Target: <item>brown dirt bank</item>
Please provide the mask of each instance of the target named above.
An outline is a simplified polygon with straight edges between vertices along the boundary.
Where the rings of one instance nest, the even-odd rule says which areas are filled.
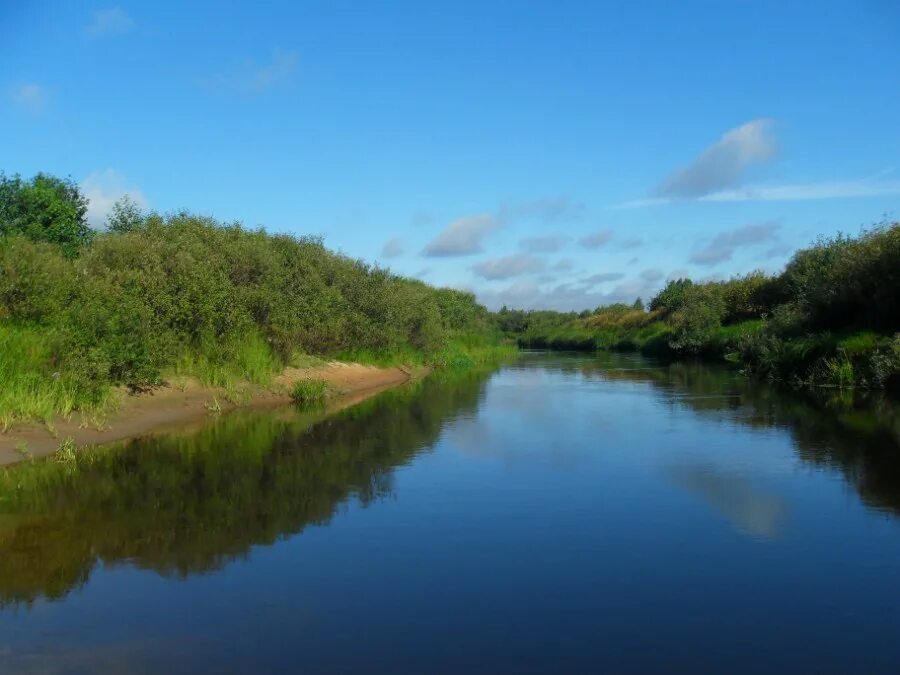
[[[290,403],[290,386],[303,379],[319,379],[327,382],[336,396],[328,407],[342,408],[358,402],[379,391],[405,383],[426,373],[422,369],[415,371],[400,367],[383,368],[352,363],[330,362],[320,367],[310,368],[289,368],[275,378],[272,386],[262,387],[247,384],[230,396],[221,388],[203,386],[197,381],[188,380],[176,386],[171,384],[138,394],[120,392],[121,405],[102,422],[86,420],[76,414],[69,419],[56,419],[52,429],[42,424],[17,425],[0,435],[0,466],[9,465],[23,460],[26,456],[16,448],[25,446],[31,457],[46,456],[56,451],[63,439],[71,438],[78,447],[113,442],[146,434],[178,429],[204,422],[213,411],[225,411],[239,407],[264,407]]]

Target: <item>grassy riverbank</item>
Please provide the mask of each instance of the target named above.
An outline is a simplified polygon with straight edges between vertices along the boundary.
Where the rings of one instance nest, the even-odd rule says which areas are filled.
[[[318,238],[271,234],[184,212],[170,215],[144,214],[127,201],[116,205],[104,230],[92,231],[85,223],[86,202],[72,182],[41,175],[29,180],[0,176],[0,382],[0,429],[22,420],[48,420],[78,411],[90,415],[113,407],[117,386],[140,392],[179,378],[195,378],[207,386],[232,387],[243,381],[263,386],[288,366],[303,367],[312,357],[349,358],[367,363],[465,367],[509,352],[485,310],[469,293],[433,287],[327,250]]]
[[[524,347],[584,350],[633,350],[676,358],[699,357],[736,362],[750,373],[795,384],[900,389],[900,223],[884,223],[855,237],[843,236],[821,240],[795,254],[782,273],[772,276],[757,272],[719,282],[694,282],[687,278],[672,281],[648,304],[606,306],[580,315],[573,314],[503,310],[495,316],[499,327]]]

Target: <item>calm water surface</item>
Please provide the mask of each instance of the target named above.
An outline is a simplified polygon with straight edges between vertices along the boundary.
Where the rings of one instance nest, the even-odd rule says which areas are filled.
[[[233,414],[176,436],[131,442],[78,469],[51,463],[21,470],[21,487],[0,500],[0,670],[7,672],[779,672],[897,673],[900,661],[900,412],[882,399],[800,396],[746,381],[724,369],[698,365],[660,365],[637,357],[528,354],[500,371],[398,389],[334,415],[284,410]]]

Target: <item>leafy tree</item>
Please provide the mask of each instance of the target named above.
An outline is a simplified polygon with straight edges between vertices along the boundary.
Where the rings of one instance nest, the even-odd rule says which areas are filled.
[[[20,232],[35,241],[44,241],[60,245],[68,256],[75,255],[79,248],[91,240],[93,233],[86,223],[87,201],[71,178],[62,179],[40,172],[29,181],[23,179],[18,174],[10,177],[0,173],[0,236]]]
[[[721,291],[715,284],[699,286],[692,286],[683,293],[681,306],[672,316],[674,336],[669,345],[675,350],[690,353],[699,353],[709,345],[721,325],[722,319],[725,314],[725,305]]]
[[[684,278],[669,281],[665,287],[650,301],[649,310],[664,309],[670,311],[676,311],[682,307],[685,301],[686,294],[690,288],[694,285],[690,279]]]
[[[643,311],[645,308],[642,298],[638,297],[635,301],[632,306],[633,309]]]
[[[144,223],[144,217],[138,204],[127,195],[125,195],[114,203],[110,213],[107,218],[106,223],[107,228],[110,232],[125,233],[139,229]]]

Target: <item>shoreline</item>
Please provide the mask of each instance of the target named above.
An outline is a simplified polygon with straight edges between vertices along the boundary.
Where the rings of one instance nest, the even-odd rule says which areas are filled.
[[[404,384],[427,374],[427,368],[383,367],[333,361],[319,367],[285,369],[267,386],[245,384],[237,396],[227,400],[225,390],[219,387],[207,387],[194,380],[187,380],[181,387],[169,384],[141,393],[120,392],[122,404],[99,424],[75,413],[69,419],[59,418],[53,421],[53,431],[47,424],[34,422],[15,425],[0,435],[0,467],[7,467],[29,459],[39,459],[53,454],[64,440],[71,439],[78,448],[105,444],[182,428],[187,424],[203,421],[213,414],[241,408],[258,408],[273,407],[291,403],[290,388],[295,382],[315,379],[324,380],[335,394],[330,404],[338,409],[352,405],[384,390]],[[17,450],[22,444],[27,445],[27,455]]]

